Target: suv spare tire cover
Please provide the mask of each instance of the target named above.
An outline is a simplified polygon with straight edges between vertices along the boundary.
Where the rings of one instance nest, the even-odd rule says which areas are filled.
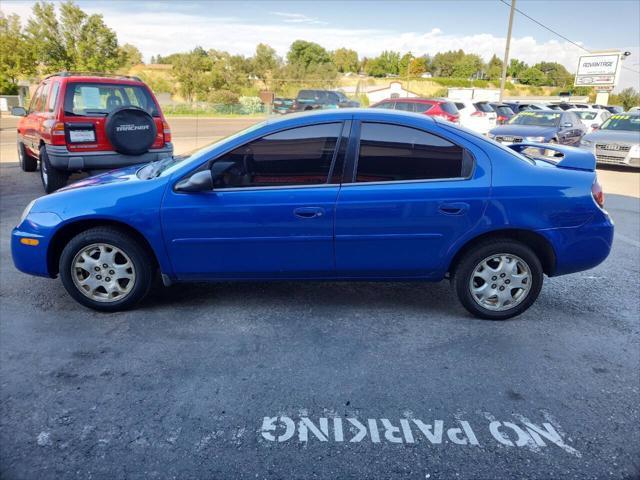
[[[105,127],[107,137],[117,152],[128,155],[140,155],[148,151],[155,139],[157,132],[157,128],[154,120],[151,115],[141,108],[128,106],[116,109],[109,113],[107,117]]]

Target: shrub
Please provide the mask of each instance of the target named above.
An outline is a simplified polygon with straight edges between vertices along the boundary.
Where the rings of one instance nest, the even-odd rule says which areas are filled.
[[[264,107],[259,97],[253,96],[242,96],[238,99],[241,106],[241,112],[244,114],[251,114],[260,113],[263,111]]]
[[[207,98],[208,102],[215,104],[230,105],[237,104],[239,101],[238,95],[228,90],[221,89],[210,92]]]

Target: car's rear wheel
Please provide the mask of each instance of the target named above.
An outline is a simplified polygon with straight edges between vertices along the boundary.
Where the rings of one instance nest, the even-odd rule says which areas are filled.
[[[40,147],[40,174],[43,187],[46,193],[51,193],[66,185],[69,176],[67,172],[57,169],[51,165],[45,146]]]
[[[59,269],[62,281],[68,293],[78,302],[92,309],[111,312],[131,308],[147,294],[151,286],[153,277],[153,262],[149,262],[149,254],[135,239],[123,231],[109,227],[97,227],[78,234],[65,247],[60,258]]]
[[[32,172],[37,170],[38,161],[34,158],[27,154],[25,146],[22,142],[18,142],[17,146],[19,161],[20,166],[23,171],[28,172]]]
[[[472,314],[483,319],[503,320],[516,316],[528,309],[537,299],[543,283],[543,270],[540,261],[532,250],[521,242],[505,239],[482,243],[468,251],[461,259],[456,268],[453,277],[453,284],[460,302]]]

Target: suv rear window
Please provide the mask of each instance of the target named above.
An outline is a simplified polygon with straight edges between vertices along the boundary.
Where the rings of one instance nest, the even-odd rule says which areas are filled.
[[[488,103],[484,102],[478,102],[476,103],[475,104],[476,108],[480,111],[488,113],[494,113],[493,109]]]
[[[449,114],[454,115],[458,115],[459,113],[457,106],[454,103],[450,102],[443,102],[440,106],[442,110]]]
[[[95,83],[68,83],[66,91],[64,105],[65,114],[79,116],[105,115],[118,108],[128,106],[135,106],[143,109],[153,116],[158,117],[159,113],[156,105],[147,89],[140,85]]]

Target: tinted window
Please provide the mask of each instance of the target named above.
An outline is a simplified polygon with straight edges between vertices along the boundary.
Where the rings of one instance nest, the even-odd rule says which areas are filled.
[[[413,104],[414,108],[415,113],[424,113],[433,108],[433,104],[423,103],[415,103]]]
[[[154,117],[159,115],[156,105],[147,89],[140,85],[131,85],[96,83],[70,83],[67,87],[65,97],[65,113],[78,116],[93,115],[105,115],[118,108],[126,106],[134,106],[142,108]]]
[[[269,135],[240,147],[216,160],[212,169],[220,174],[215,188],[280,186],[321,184],[326,183],[332,162],[337,141],[341,133],[342,123],[332,123],[296,128]]]
[[[476,108],[480,111],[490,113],[494,113],[494,110],[488,103],[484,102],[479,102],[475,104]]]
[[[426,179],[451,178],[463,177],[464,149],[440,137],[413,128],[379,123],[363,123],[361,129],[360,147],[357,168],[356,182],[398,181]]]
[[[499,106],[495,108],[498,114],[506,116],[511,116],[514,114],[510,107],[504,106]]]
[[[640,115],[622,114],[613,114],[609,119],[605,121],[601,127],[601,130],[611,130],[634,131],[640,131]]]
[[[376,108],[391,109],[395,108],[394,107],[394,102],[383,102],[376,106]]]
[[[408,102],[397,101],[395,105],[395,109],[398,110],[405,111],[409,111],[409,112],[413,111],[412,104]]]
[[[456,115],[459,114],[458,108],[457,108],[456,104],[455,104],[451,102],[445,102],[440,105],[440,106],[442,110],[452,115]]]
[[[463,103],[456,102],[455,105],[455,107],[459,110],[463,110],[465,108],[465,104]]]

